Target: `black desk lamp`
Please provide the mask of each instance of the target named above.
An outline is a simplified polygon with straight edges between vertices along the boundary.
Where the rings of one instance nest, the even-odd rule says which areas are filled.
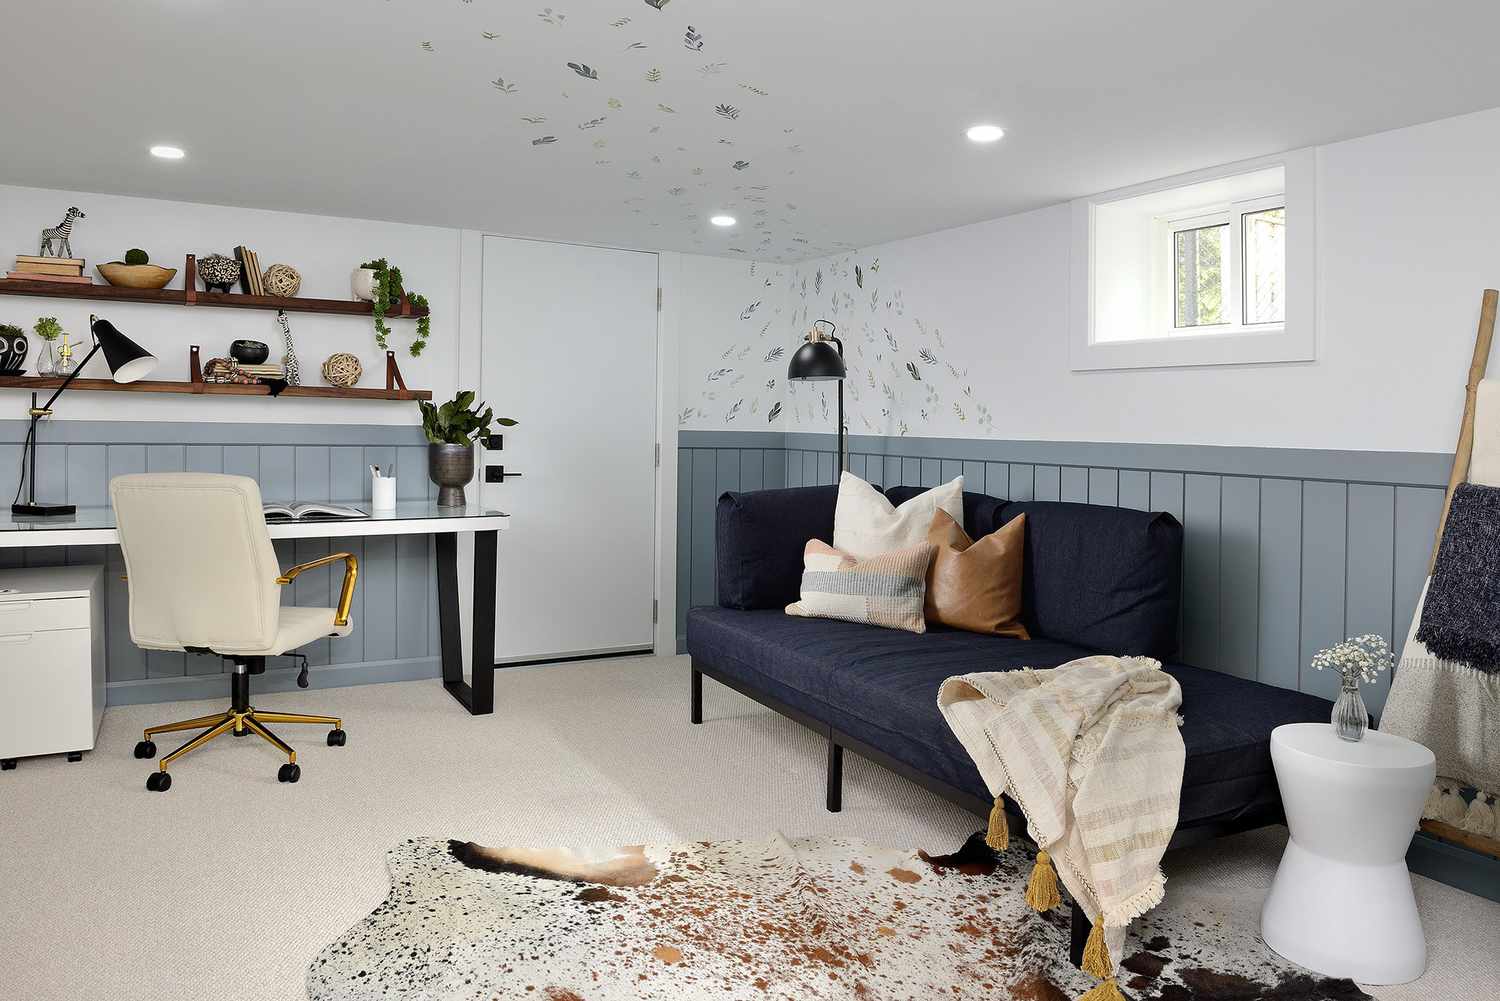
[[[806,337],[805,343],[799,347],[790,360],[787,378],[792,381],[837,381],[837,410],[839,467],[841,471],[847,470],[846,432],[845,428],[843,383],[847,373],[841,341],[832,334],[836,328],[832,321],[818,320]],[[827,324],[826,332],[820,327]]]
[[[123,334],[110,322],[90,315],[90,328],[95,343],[80,364],[70,372],[44,405],[38,408],[36,392],[32,393],[32,404],[29,410],[30,424],[22,457],[21,479],[12,508],[14,516],[49,516],[70,515],[76,512],[76,505],[38,503],[35,496],[36,472],[37,427],[41,418],[52,414],[51,406],[74,380],[96,353],[102,351],[116,383],[127,384],[143,378],[155,368],[157,359]],[[20,499],[24,487],[28,499],[23,503]]]

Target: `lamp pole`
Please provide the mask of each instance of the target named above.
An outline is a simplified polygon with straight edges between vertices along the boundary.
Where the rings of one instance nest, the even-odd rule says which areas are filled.
[[[27,507],[35,508],[36,504],[36,478],[37,432],[40,419],[52,414],[51,406],[101,348],[96,337],[91,349],[80,364],[73,368],[43,406],[37,407],[37,393],[33,391],[29,412],[30,424],[27,439]]]
[[[837,380],[837,394],[838,450],[840,466],[840,472],[848,471],[847,440],[844,411],[844,377]],[[833,342],[841,358],[845,355],[841,340],[830,333],[826,338]]]

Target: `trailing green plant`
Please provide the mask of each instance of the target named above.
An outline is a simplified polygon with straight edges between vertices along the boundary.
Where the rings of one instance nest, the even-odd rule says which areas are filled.
[[[0,324],[0,336],[10,337],[13,338],[18,336],[22,336],[24,332],[21,327],[10,324]]]
[[[147,252],[138,248],[132,248],[125,253],[123,262],[127,265],[145,265],[149,263],[149,256]]]
[[[383,258],[363,263],[360,267],[374,272],[372,310],[377,343],[382,350],[388,350],[391,331],[386,319],[392,305],[398,303],[405,294],[401,270]],[[426,346],[430,333],[430,315],[417,317],[416,336],[408,351],[413,357],[418,356]],[[430,309],[427,297],[418,293],[412,293],[409,298],[413,306],[422,309]]]
[[[474,403],[476,393],[466,390],[458,393],[453,400],[438,406],[426,401],[419,402],[424,434],[431,444],[470,445],[489,433],[491,422],[506,427],[516,426],[518,422],[510,418],[494,417],[492,408],[486,406],[482,414]]]
[[[49,342],[54,341],[64,333],[59,320],[55,317],[39,317],[34,326],[34,332],[43,340]]]

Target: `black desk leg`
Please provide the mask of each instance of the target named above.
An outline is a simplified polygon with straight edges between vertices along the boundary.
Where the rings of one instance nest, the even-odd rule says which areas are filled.
[[[474,563],[472,633],[472,685],[463,681],[461,621],[459,607],[456,533],[436,534],[436,544],[442,673],[445,689],[473,715],[491,714],[493,710],[497,531],[474,532]]]

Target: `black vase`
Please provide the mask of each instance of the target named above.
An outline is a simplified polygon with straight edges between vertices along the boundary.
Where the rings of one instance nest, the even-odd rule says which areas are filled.
[[[437,504],[444,507],[461,507],[467,505],[464,488],[474,477],[474,451],[472,445],[452,444],[435,444],[429,443],[429,477],[439,488]]]
[[[258,365],[264,363],[269,356],[269,348],[266,343],[247,339],[242,339],[233,341],[230,347],[230,357],[242,364]]]

